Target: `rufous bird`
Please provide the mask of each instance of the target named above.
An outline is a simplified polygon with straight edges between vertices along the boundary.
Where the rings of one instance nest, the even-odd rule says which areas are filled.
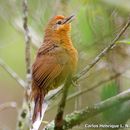
[[[74,47],[72,43],[70,35],[71,27],[71,22],[74,18],[75,16],[73,15],[69,17],[61,16],[63,15],[60,15],[53,17],[48,24],[45,30],[44,40],[42,45],[41,46],[38,50],[35,60],[32,67],[32,85],[31,96],[31,100],[33,100],[35,105],[34,108],[33,112],[32,121],[34,123],[38,117],[38,113],[40,113],[40,118],[42,114],[42,106],[44,102],[45,95],[51,90],[55,89],[59,86],[64,83],[65,80],[69,74],[73,75],[75,73],[77,64],[78,56],[77,51]]]

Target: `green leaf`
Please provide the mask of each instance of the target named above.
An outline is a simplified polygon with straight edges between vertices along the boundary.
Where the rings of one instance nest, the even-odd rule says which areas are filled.
[[[109,98],[118,94],[118,87],[115,82],[112,82],[108,84],[103,87],[101,95],[101,99],[104,100]]]

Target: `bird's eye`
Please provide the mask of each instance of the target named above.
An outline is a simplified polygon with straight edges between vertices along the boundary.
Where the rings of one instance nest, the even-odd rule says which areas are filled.
[[[59,21],[56,23],[60,25],[60,24],[63,22]]]

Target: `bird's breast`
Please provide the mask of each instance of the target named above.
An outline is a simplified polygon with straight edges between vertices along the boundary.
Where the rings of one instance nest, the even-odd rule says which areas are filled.
[[[54,84],[54,88],[58,87],[60,85],[64,82],[68,75],[68,74],[72,74],[73,75],[76,71],[77,67],[78,55],[77,50],[74,48],[70,48],[72,49],[66,50],[66,54],[62,55],[64,54],[59,55],[60,64],[61,63],[65,64],[62,66],[64,66],[62,72],[60,74],[55,80]]]

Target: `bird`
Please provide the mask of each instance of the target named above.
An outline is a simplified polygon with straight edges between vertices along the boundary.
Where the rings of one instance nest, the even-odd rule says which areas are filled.
[[[30,98],[34,103],[34,107],[33,111],[32,120],[33,124],[37,119],[39,113],[41,118],[42,114],[42,108],[44,101],[45,96],[47,95],[49,91],[55,89],[64,83],[68,75],[74,75],[77,69],[78,55],[78,53],[72,42],[70,33],[71,31],[71,22],[75,19],[75,15],[72,15],[68,17],[61,15],[57,15],[50,19],[45,30],[43,43],[41,45],[37,52],[34,62],[32,66],[32,82]]]

